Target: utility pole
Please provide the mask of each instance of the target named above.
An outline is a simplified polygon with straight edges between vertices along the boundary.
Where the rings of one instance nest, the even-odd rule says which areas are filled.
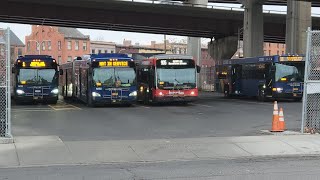
[[[166,35],[164,35],[164,51],[166,55],[167,51],[167,47],[165,46],[167,46]]]

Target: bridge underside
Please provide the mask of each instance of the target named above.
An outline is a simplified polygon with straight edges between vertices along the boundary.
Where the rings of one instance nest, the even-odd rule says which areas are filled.
[[[240,28],[243,28],[243,12],[239,11],[217,10],[212,9],[150,4],[142,3],[122,2],[98,0],[94,1],[84,0],[58,0],[54,1],[32,0],[25,1],[23,0],[5,0],[0,7],[0,21],[5,22],[31,24],[37,24],[83,28],[109,30],[135,32],[176,35],[196,37],[220,38],[237,35]],[[286,16],[277,14],[264,14],[265,27],[264,25],[265,40],[269,42],[285,42]],[[320,27],[320,22],[319,18],[314,18],[313,23],[316,27]]]

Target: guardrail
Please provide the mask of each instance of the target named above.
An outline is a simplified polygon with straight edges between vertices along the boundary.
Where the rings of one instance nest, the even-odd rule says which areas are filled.
[[[162,4],[180,6],[188,6],[198,8],[221,9],[220,10],[240,11],[244,11],[245,8],[243,7],[236,7],[224,6],[216,5],[211,3],[207,4],[197,4],[180,1],[176,1],[168,0],[169,1],[163,0],[117,0],[120,1],[132,2],[141,3],[158,4]],[[263,13],[270,14],[287,14],[287,11],[273,10],[268,10],[264,9],[263,12]],[[318,13],[312,13],[312,16],[316,17],[320,17],[320,14]]]

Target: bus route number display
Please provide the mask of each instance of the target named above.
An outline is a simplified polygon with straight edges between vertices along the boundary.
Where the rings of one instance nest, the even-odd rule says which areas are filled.
[[[128,62],[126,61],[102,61],[104,62],[99,62],[99,66],[101,67],[108,66],[114,66],[123,67],[128,66]]]
[[[168,66],[166,65],[173,66],[177,65],[179,66],[184,65],[188,65],[188,61],[182,60],[160,60],[160,65],[163,66]]]
[[[29,66],[32,67],[46,67],[46,66],[45,62],[38,59],[33,60],[32,63],[31,61]]]
[[[280,57],[280,61],[303,61],[303,57],[299,56],[290,56],[286,57]]]

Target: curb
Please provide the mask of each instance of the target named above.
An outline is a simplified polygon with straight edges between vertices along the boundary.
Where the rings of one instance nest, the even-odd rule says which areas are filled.
[[[0,144],[10,144],[14,143],[14,141],[13,137],[0,137]]]

